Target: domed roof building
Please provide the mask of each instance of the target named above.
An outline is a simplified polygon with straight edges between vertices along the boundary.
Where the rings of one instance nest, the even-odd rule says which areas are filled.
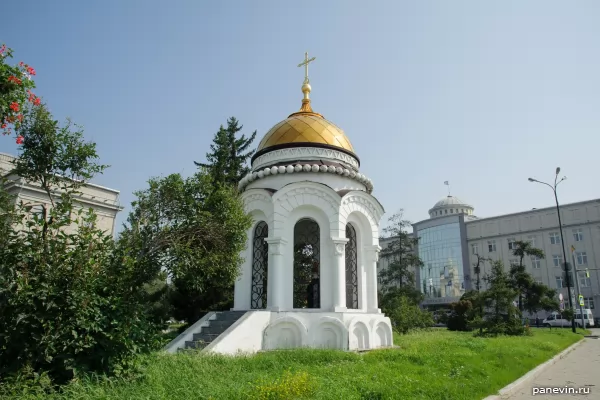
[[[436,202],[435,204],[429,211],[430,218],[435,218],[455,214],[472,215],[474,210],[472,206],[465,202],[454,196],[449,195]]]
[[[430,218],[413,224],[413,235],[418,238],[417,251],[419,258],[424,262],[424,267],[415,271],[419,287],[424,296],[423,307],[446,307],[453,302],[458,301],[464,292],[471,288],[471,283],[469,269],[469,256],[466,243],[467,239],[465,223],[476,219],[473,206],[455,196],[449,194],[434,204],[428,212]]]
[[[247,245],[242,257],[241,273],[235,285],[233,317],[237,322],[215,340],[213,331],[206,338],[212,340],[205,350],[223,353],[250,352],[273,349],[299,347],[332,348],[351,350],[392,346],[391,321],[378,309],[377,286],[377,264],[379,252],[379,222],[384,212],[380,203],[372,196],[373,182],[359,171],[360,161],[349,139],[341,128],[312,110],[307,69],[309,61],[308,56],[300,66],[306,67],[301,108],[273,126],[261,140],[251,163],[251,172],[238,183],[246,211],[253,219],[253,225],[247,233]],[[167,347],[172,352],[182,343],[195,348],[194,340],[205,338],[197,330],[203,324],[200,320]]]

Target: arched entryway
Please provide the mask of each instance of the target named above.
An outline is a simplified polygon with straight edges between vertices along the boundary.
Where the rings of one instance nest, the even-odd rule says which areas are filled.
[[[293,308],[320,308],[320,229],[318,223],[311,219],[300,219],[294,227],[294,265]]]
[[[265,240],[268,235],[268,226],[263,220],[256,225],[254,230],[253,241],[252,277],[251,298],[251,309],[264,309],[267,305],[267,291],[268,269],[268,245]]]
[[[347,224],[346,229],[346,237],[348,241],[345,248],[345,270],[346,292],[346,307],[349,309],[359,309],[358,296],[358,255],[356,229],[351,224]]]

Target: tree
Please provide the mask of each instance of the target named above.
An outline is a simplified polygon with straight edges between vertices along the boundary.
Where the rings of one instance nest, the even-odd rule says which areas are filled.
[[[484,314],[484,319],[480,322],[483,328],[484,334],[498,335],[497,334],[519,335],[523,334],[524,330],[521,323],[521,314],[518,308],[513,303],[518,294],[518,290],[514,289],[513,285],[509,276],[504,270],[504,267],[501,261],[492,261],[491,273],[485,278],[488,285],[488,289],[480,294],[481,300],[483,304]]]
[[[526,270],[523,261],[525,256],[534,257],[541,259],[545,257],[544,252],[540,249],[533,247],[531,243],[526,241],[516,241],[513,255],[519,257],[519,264],[511,266],[510,271],[510,277],[512,285],[518,292],[518,307],[521,312],[526,311],[533,314],[542,309],[550,311],[558,309],[558,301],[555,299],[556,291],[534,281],[533,277]]]
[[[415,269],[424,265],[414,250],[418,240],[410,236],[406,229],[411,223],[402,218],[402,211],[389,218],[390,226],[384,229],[384,233],[389,240],[388,244],[381,252],[381,259],[387,261],[387,267],[379,272],[381,282],[380,299],[379,303],[384,313],[389,316],[395,329],[404,334],[411,329],[428,327],[433,325],[433,319],[431,313],[421,310],[419,304],[423,299],[423,294],[417,289],[415,281]]]
[[[416,288],[415,281],[415,270],[422,267],[423,263],[415,252],[415,247],[418,243],[418,239],[413,237],[407,232],[406,228],[410,226],[410,222],[403,219],[402,210],[389,218],[390,226],[384,229],[384,233],[387,239],[391,239],[386,247],[381,250],[381,259],[387,261],[387,267],[381,270],[379,274],[382,286],[381,290],[384,294],[389,291],[394,287],[399,288],[401,292],[409,298],[413,304],[417,304],[421,302],[423,298],[423,294]],[[394,289],[394,293],[399,293],[397,289]]]
[[[213,185],[213,177],[201,170],[186,180],[176,173],[163,178],[153,178],[149,180],[149,188],[136,192],[137,200],[132,203],[132,210],[119,239],[119,245],[134,261],[140,274],[155,277],[161,271],[165,271],[170,277],[173,284],[171,298],[175,317],[193,322],[209,310],[229,308],[231,302],[234,282],[238,275],[242,260],[240,254],[246,244],[246,236],[251,224],[251,217],[245,214],[242,201],[235,189],[229,186]]]
[[[39,105],[41,101],[30,89],[34,88],[36,83],[30,78],[36,74],[35,69],[21,61],[18,65],[12,66],[6,63],[7,59],[12,58],[12,49],[8,48],[3,43],[0,47],[0,132],[5,135],[11,134],[13,125],[17,129],[24,117],[22,111],[25,107],[27,100],[35,105]],[[21,138],[17,136],[17,143],[20,144]]]
[[[130,356],[153,345],[153,328],[146,320],[143,307],[139,303],[134,282],[138,277],[132,273],[131,264],[116,251],[112,238],[95,227],[96,216],[93,211],[76,207],[75,192],[84,182],[78,178],[90,178],[105,167],[98,163],[94,143],[84,142],[82,130],[71,131],[70,125],[61,128],[42,105],[27,113],[18,131],[23,138],[21,154],[15,163],[15,172],[43,189],[47,200],[41,204],[41,213],[31,214],[32,204],[22,201],[7,211],[9,227],[0,244],[0,376],[4,378],[16,375],[30,377],[47,374],[54,383],[63,383],[75,376],[77,372],[118,372],[129,363]]]
[[[227,184],[236,187],[238,183],[251,169],[246,165],[249,158],[254,154],[254,150],[248,152],[248,149],[256,137],[256,130],[247,138],[242,134],[240,138],[236,138],[236,134],[242,130],[243,126],[238,126],[239,121],[234,117],[230,117],[227,122],[227,129],[221,125],[219,130],[216,134],[211,145],[211,152],[206,154],[207,163],[203,163],[193,162],[198,166],[207,168],[213,178],[215,183]]]
[[[475,306],[478,310],[477,318],[481,321],[483,318],[483,302],[480,295],[481,289],[481,268],[483,263],[491,261],[491,259],[483,257],[478,254],[476,254],[477,261],[474,264],[474,272],[477,276],[476,285],[477,296],[472,296],[477,299]],[[482,334],[482,327],[480,323],[480,334]],[[461,297],[465,297],[466,293]]]

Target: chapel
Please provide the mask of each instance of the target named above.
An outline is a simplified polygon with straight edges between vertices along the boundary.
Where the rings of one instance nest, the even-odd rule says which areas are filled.
[[[362,350],[392,346],[392,330],[390,321],[378,307],[377,284],[377,264],[379,252],[379,222],[385,210],[372,194],[373,182],[360,171],[360,158],[342,129],[313,109],[310,96],[312,90],[308,76],[308,65],[312,60],[306,53],[304,63],[305,77],[301,90],[303,94],[300,109],[274,125],[262,138],[251,161],[251,172],[238,183],[246,211],[253,217],[253,225],[248,232],[241,273],[235,285],[234,308],[227,314],[216,314],[197,324],[196,330],[211,324],[211,319],[234,321],[221,333],[211,339],[205,350],[222,353],[251,352],[274,349],[302,347]],[[187,337],[183,333],[180,342],[192,337],[193,325]],[[186,347],[197,347],[193,341],[186,341]]]

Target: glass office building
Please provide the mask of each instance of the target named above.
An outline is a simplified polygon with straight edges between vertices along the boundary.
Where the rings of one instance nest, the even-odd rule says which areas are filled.
[[[465,292],[464,272],[460,225],[459,221],[418,230],[419,239],[418,254],[423,263],[420,275],[420,288],[426,298],[453,297],[459,297]]]
[[[446,305],[458,300],[466,291],[470,289],[469,282],[468,252],[466,250],[466,240],[465,221],[476,219],[473,215],[473,207],[453,196],[447,196],[436,203],[429,211],[430,218],[412,225],[414,234],[418,239],[417,252],[424,265],[416,271],[416,275],[419,287],[425,297],[424,306]]]

